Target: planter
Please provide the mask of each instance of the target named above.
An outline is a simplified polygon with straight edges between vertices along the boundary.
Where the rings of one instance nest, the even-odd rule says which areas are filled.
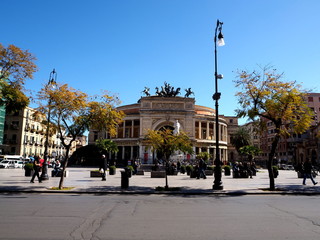
[[[109,175],[115,175],[116,173],[116,167],[114,166],[110,166],[109,169]]]
[[[213,175],[213,170],[205,170],[205,174],[208,175]]]
[[[141,169],[137,170],[136,176],[137,175],[144,175],[144,170],[139,170]]]
[[[90,177],[100,177],[101,178],[102,177],[102,173],[101,173],[98,171],[90,171]]]
[[[224,172],[225,176],[230,176],[231,174],[231,167],[229,165],[225,165],[223,169],[224,169]]]
[[[193,166],[189,165],[187,165],[186,168],[187,175],[189,176],[193,170]]]
[[[132,173],[134,170],[134,168],[133,167],[129,165],[130,166],[128,166],[125,168],[124,168],[127,173],[128,178],[131,178],[132,177]]]
[[[33,176],[34,172],[34,170],[32,169],[25,169],[25,176],[28,177]]]
[[[190,178],[196,178],[198,176],[198,172],[194,170],[190,172]]]

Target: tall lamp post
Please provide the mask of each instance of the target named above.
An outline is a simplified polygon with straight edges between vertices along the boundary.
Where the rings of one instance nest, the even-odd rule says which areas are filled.
[[[48,112],[47,119],[46,134],[45,145],[44,156],[44,160],[41,177],[42,180],[48,180],[49,178],[47,171],[48,173],[48,152],[49,138],[49,134],[51,109],[51,98],[49,95],[48,106]],[[56,83],[57,74],[54,68],[53,70],[50,74],[48,84],[47,82],[46,88],[53,87]]]
[[[223,23],[218,20],[217,19],[217,24],[215,30],[214,42],[215,66],[215,92],[213,96],[213,100],[215,100],[215,121],[216,143],[216,149],[215,164],[214,175],[213,190],[222,190],[223,188],[222,182],[221,180],[222,176],[221,171],[221,162],[220,158],[219,139],[219,114],[218,110],[219,104],[218,102],[220,98],[221,94],[218,90],[218,79],[222,79],[223,75],[217,73],[217,45],[221,46],[225,45],[222,33],[222,27]]]

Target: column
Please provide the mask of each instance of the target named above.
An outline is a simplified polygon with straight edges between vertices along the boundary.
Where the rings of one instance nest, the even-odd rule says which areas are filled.
[[[124,119],[123,124],[123,138],[126,138],[125,134],[126,126],[126,122]]]
[[[133,138],[134,134],[134,120],[131,120],[131,138]]]
[[[121,155],[122,160],[125,160],[125,146],[122,146],[122,157]]]
[[[129,147],[131,148],[130,151],[130,159],[133,159],[133,149],[134,151],[133,146]]]

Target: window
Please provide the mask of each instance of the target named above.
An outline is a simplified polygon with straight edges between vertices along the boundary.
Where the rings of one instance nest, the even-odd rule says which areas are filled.
[[[17,135],[15,134],[12,135],[12,140],[15,141],[17,140]]]
[[[94,132],[94,140],[95,142],[98,138],[98,132]]]
[[[206,129],[202,129],[202,134],[201,139],[206,139],[206,133],[207,133]]]
[[[131,136],[131,128],[130,127],[126,127],[125,130],[125,138],[130,138]]]
[[[313,97],[308,97],[308,102],[313,102]]]

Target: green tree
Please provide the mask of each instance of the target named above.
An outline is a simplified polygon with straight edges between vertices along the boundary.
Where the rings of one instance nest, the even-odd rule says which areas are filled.
[[[11,112],[25,108],[29,104],[29,100],[27,96],[23,93],[25,80],[33,78],[33,73],[38,69],[34,62],[37,59],[27,50],[22,50],[18,47],[11,45],[4,47],[0,42],[0,105],[5,105],[8,112]]]
[[[192,153],[192,143],[187,134],[181,131],[177,134],[173,134],[173,131],[170,129],[165,129],[161,130],[149,130],[146,136],[146,145],[151,147],[154,151],[163,155],[166,166],[168,168],[170,161],[170,157],[174,152],[179,150],[185,153]],[[166,175],[166,184],[165,188],[167,189],[169,188],[167,174]]]
[[[275,128],[275,135],[273,139],[271,149],[268,158],[268,168],[270,183],[270,190],[275,190],[275,185],[272,167],[272,161],[275,155],[276,149],[281,136],[288,136],[290,129],[296,133],[302,133],[308,129],[312,120],[312,113],[305,100],[306,94],[296,82],[288,82],[282,81],[282,74],[278,74],[276,70],[272,70],[268,67],[264,67],[261,72],[256,72],[240,71],[235,82],[236,87],[241,89],[237,94],[240,107],[237,111],[239,117],[249,117],[251,120],[260,122],[260,129],[265,129],[266,125],[265,126],[266,121],[271,121]]]
[[[235,147],[238,153],[241,154],[240,152],[240,148],[244,146],[252,144],[251,143],[251,137],[250,133],[247,128],[243,127],[239,127],[235,133],[234,131],[234,135],[233,133],[231,139],[231,144]]]
[[[106,153],[117,153],[119,151],[118,147],[116,143],[109,139],[103,139],[101,138],[96,140],[96,145],[97,145],[101,152],[101,153],[105,152]]]
[[[211,155],[207,152],[201,152],[197,154],[196,158],[199,159],[203,159],[207,164],[209,159],[210,159]]]
[[[115,105],[119,103],[118,98],[104,94],[100,97],[95,97],[93,98],[82,92],[74,89],[65,84],[55,84],[57,85],[53,88],[44,87],[38,94],[39,100],[42,100],[38,109],[42,114],[47,116],[50,110],[51,114],[50,120],[53,124],[63,145],[66,149],[65,160],[63,166],[63,172],[64,174],[68,162],[70,149],[77,136],[81,135],[90,128],[100,131],[103,130],[109,132],[111,136],[116,134],[118,124],[121,122],[124,116],[123,112],[117,111]],[[64,177],[63,173],[62,175],[59,184],[59,189],[63,189]]]
[[[252,161],[255,155],[259,154],[261,151],[260,149],[254,146],[250,145],[248,145],[240,147],[239,152],[240,154],[245,155],[247,156],[249,161],[250,161],[251,164],[252,162]]]

